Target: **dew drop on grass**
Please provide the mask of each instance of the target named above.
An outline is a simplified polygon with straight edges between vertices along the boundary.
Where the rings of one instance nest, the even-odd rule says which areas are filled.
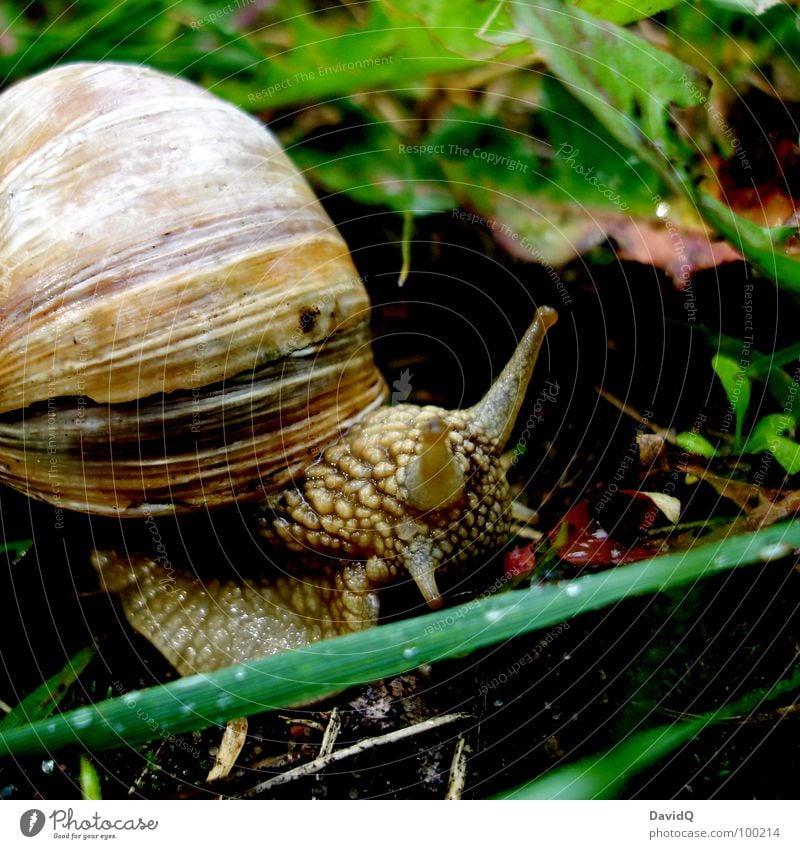
[[[93,715],[89,712],[85,713],[80,713],[75,716],[72,723],[74,728],[80,730],[88,728],[92,725],[94,720]]]
[[[47,733],[54,733],[56,730],[57,726],[56,722],[52,721],[46,725],[45,729]]]
[[[414,647],[409,647],[404,649],[402,654],[404,659],[409,660],[413,659],[417,654],[417,649]]]
[[[758,556],[761,561],[767,562],[785,557],[791,554],[792,550],[791,546],[784,542],[777,542],[772,544],[764,546],[758,551]]]
[[[496,610],[489,610],[485,615],[485,619],[490,625],[500,620],[506,614],[502,611]]]
[[[572,597],[576,597],[582,593],[583,587],[576,583],[568,583],[565,589],[566,595]]]
[[[238,669],[234,674],[234,679],[237,681],[243,681],[246,676],[246,671],[243,669]]]

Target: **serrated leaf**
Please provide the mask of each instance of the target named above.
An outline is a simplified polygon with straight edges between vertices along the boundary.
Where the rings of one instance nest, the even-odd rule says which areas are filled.
[[[704,103],[709,83],[692,67],[624,29],[552,0],[538,0],[536,6],[514,5],[511,12],[516,31],[525,35],[532,46],[574,97],[583,103],[618,141],[659,171],[676,189],[689,192],[687,161],[690,151],[671,125],[670,106],[690,107]]]

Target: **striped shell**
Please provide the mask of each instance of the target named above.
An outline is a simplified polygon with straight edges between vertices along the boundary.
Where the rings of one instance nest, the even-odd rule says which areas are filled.
[[[343,240],[274,137],[259,122],[194,85],[139,66],[104,63],[65,65],[15,85],[0,96],[0,481],[61,507],[121,516],[151,515],[258,498],[285,485],[362,413],[382,403],[386,388],[372,360],[368,330],[369,302]]]

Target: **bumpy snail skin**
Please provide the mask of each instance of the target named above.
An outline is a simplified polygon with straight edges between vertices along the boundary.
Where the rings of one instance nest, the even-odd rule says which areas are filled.
[[[303,577],[286,574],[249,580],[201,580],[194,575],[165,568],[150,558],[136,555],[124,557],[112,551],[94,551],[92,560],[106,590],[118,594],[129,623],[153,644],[183,676],[204,672],[310,643],[328,637],[360,630],[377,623],[378,597],[370,590],[363,563],[341,564],[339,569],[310,570]]]
[[[441,605],[435,574],[445,564],[456,564],[497,548],[507,535],[510,498],[500,459],[522,402],[546,331],[556,320],[555,310],[543,306],[498,379],[479,405],[465,410],[449,411],[440,408],[405,405],[374,411],[355,424],[342,440],[325,451],[318,463],[307,469],[302,489],[286,490],[271,507],[278,517],[265,523],[264,534],[269,537],[274,531],[288,547],[298,551],[306,549],[367,560],[367,575],[376,586],[398,578],[404,571],[412,576],[430,607]]]
[[[175,577],[146,557],[127,561],[109,553],[96,553],[94,562],[107,588],[120,594],[126,615],[135,628],[151,640],[180,670],[206,671],[236,660],[240,661],[373,625],[378,613],[377,588],[410,575],[431,608],[442,604],[436,580],[436,571],[476,558],[499,547],[508,535],[510,496],[500,457],[525,394],[539,348],[557,314],[544,306],[495,384],[479,404],[463,411],[401,404],[368,413],[306,470],[305,478],[298,486],[273,495],[255,517],[260,532],[269,542],[294,552],[295,576],[263,577],[257,585],[213,582],[205,584],[190,576]],[[176,589],[166,594],[164,588],[174,582]]]

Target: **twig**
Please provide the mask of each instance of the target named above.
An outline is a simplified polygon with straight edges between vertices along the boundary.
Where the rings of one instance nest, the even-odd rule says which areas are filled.
[[[338,708],[334,707],[331,712],[328,724],[326,727],[320,747],[319,757],[324,757],[328,755],[333,751],[333,747],[340,731],[342,722],[339,713]]]
[[[597,394],[630,418],[640,423],[644,422],[645,418],[636,408],[620,400],[610,393],[599,387],[594,387]],[[647,427],[655,434],[663,438],[666,443],[677,444],[674,432],[659,426],[654,422],[648,420]]]
[[[247,739],[248,721],[246,717],[239,717],[228,721],[223,734],[214,763],[206,779],[206,783],[211,783],[229,775]]]
[[[450,774],[447,791],[445,797],[446,800],[461,800],[466,783],[467,769],[467,753],[469,750],[466,745],[466,741],[464,735],[459,735],[458,739],[451,763]]]
[[[329,721],[325,729],[319,752],[318,757],[324,757],[329,755],[333,750],[334,745],[341,729],[342,723],[337,706],[332,708]],[[312,798],[320,798],[322,789],[321,787],[317,786],[312,791]],[[316,780],[319,781],[319,775]]]
[[[459,720],[473,718],[470,713],[455,713],[433,718],[411,726],[405,727],[381,736],[368,738],[346,748],[318,757],[312,761],[262,782],[235,798],[246,798],[300,778],[315,774],[335,763],[342,761],[376,747],[393,743]]]

